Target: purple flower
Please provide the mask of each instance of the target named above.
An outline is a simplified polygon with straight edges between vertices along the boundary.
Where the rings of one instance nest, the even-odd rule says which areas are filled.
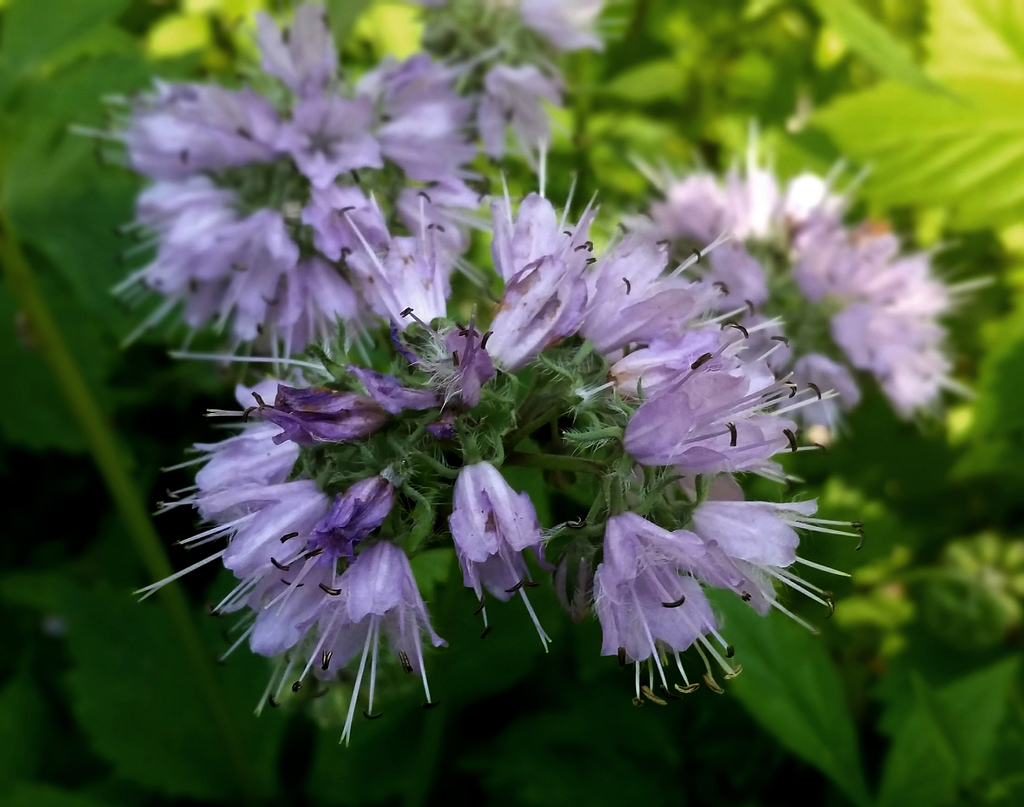
[[[763,387],[741,372],[716,372],[709,358],[700,363],[655,397],[643,403],[631,418],[624,435],[624,448],[644,465],[675,465],[688,472],[707,473],[756,469],[788,445],[795,449],[795,424],[779,415],[788,409],[768,411],[772,405],[792,391],[782,383]],[[800,406],[815,396],[794,402]]]
[[[669,689],[661,664],[663,654],[671,654],[688,684],[678,655],[697,642],[719,661],[728,674],[734,671],[705,637],[710,633],[726,647],[717,632],[717,622],[700,585],[695,578],[684,573],[700,560],[703,549],[698,537],[685,531],[669,532],[628,511],[607,520],[604,539],[604,557],[595,574],[595,607],[603,634],[601,655],[618,655],[620,660],[636,662],[636,696],[640,695],[640,662],[650,659],[657,668],[662,686]]]
[[[322,97],[302,98],[294,108],[292,121],[283,126],[277,142],[278,148],[291,154],[297,166],[316,188],[323,189],[331,185],[340,174],[359,168],[379,168],[383,166],[379,144],[368,131],[372,116],[372,106],[367,99],[350,100],[331,95]]]
[[[576,225],[567,227],[564,215],[560,221],[550,202],[537,194],[530,194],[521,201],[515,220],[508,199],[501,199],[492,201],[492,218],[493,234],[491,251],[495,269],[504,280],[509,281],[528,266],[545,257],[554,257],[563,262],[572,274],[582,274],[591,259],[592,244],[587,240],[589,227],[594,215],[589,207]]]
[[[453,512],[449,518],[449,525],[463,572],[465,585],[472,588],[480,600],[486,632],[488,625],[483,592],[485,588],[493,597],[505,602],[518,591],[521,595],[545,648],[550,640],[541,627],[525,591],[531,584],[523,553],[529,547],[539,560],[543,560],[543,541],[535,510],[528,494],[515,492],[495,467],[485,461],[463,467],[455,483]]]
[[[835,397],[820,400],[805,407],[800,412],[799,417],[806,425],[817,424],[833,429],[839,421],[842,413],[850,411],[859,404],[861,396],[855,380],[848,369],[822,354],[812,353],[799,358],[793,368],[792,380],[800,386],[809,386],[817,391],[824,393],[832,391],[836,393]]]
[[[123,135],[131,168],[152,178],[169,180],[180,179],[198,172],[273,160],[277,153],[274,145],[279,124],[276,112],[265,98],[250,89],[231,91],[215,85],[158,83],[154,94],[143,94],[132,110],[128,125]]]
[[[353,559],[355,547],[382,523],[394,505],[396,490],[393,484],[381,475],[365,478],[356,483],[343,493],[337,495],[328,514],[314,527],[307,541],[307,549],[311,552],[320,551],[320,562],[333,568],[339,558]]]
[[[355,376],[366,389],[369,396],[389,413],[396,414],[406,409],[421,410],[440,406],[441,402],[437,393],[431,389],[417,389],[405,387],[395,376],[378,372],[350,364],[347,368],[348,372]]]
[[[529,156],[538,148],[548,143],[550,136],[548,114],[542,102],[546,100],[555,105],[561,105],[562,92],[561,83],[545,75],[534,65],[513,66],[498,64],[490,68],[484,79],[484,91],[479,103],[477,124],[483,141],[485,153],[497,160],[505,154],[506,127],[511,125],[522,153]]]
[[[327,21],[325,8],[321,5],[305,2],[296,9],[291,30],[280,30],[269,15],[262,13],[257,14],[257,38],[262,57],[261,66],[264,71],[279,78],[294,92],[303,97],[314,96],[320,93],[334,77],[338,61],[338,57]]]
[[[374,248],[382,248],[389,238],[386,224],[379,208],[368,200],[361,190],[355,187],[333,184],[323,189],[311,188],[310,203],[302,210],[302,222],[312,227],[315,247],[332,261],[337,261],[349,254],[363,248],[358,233]]]
[[[482,386],[496,375],[493,362],[485,346],[486,337],[481,337],[472,318],[468,327],[457,326],[445,336],[445,345],[452,358],[453,370],[450,382],[445,385],[445,401],[455,396],[465,407],[472,408],[480,402]]]
[[[665,193],[665,201],[653,204],[651,208],[651,215],[655,223],[659,236],[671,239],[685,238],[703,244],[710,243],[728,228],[729,222],[725,194],[714,175],[703,173],[696,173],[669,185]]]
[[[381,541],[364,548],[338,581],[339,596],[333,597],[318,619],[319,638],[306,669],[316,660],[323,675],[333,675],[328,669],[338,669],[358,655],[360,659],[342,739],[348,742],[359,692],[369,662],[368,714],[372,715],[381,630],[387,635],[390,647],[407,673],[420,672],[428,705],[431,701],[423,659],[422,642],[425,635],[436,648],[447,643],[432,630],[426,607],[417,588],[408,559],[402,549],[387,541]]]
[[[493,333],[488,345],[489,354],[506,370],[511,372],[520,369],[545,349],[575,333],[582,323],[587,299],[586,283],[580,273],[572,272],[561,259],[545,257],[527,266],[507,283],[500,307],[492,323]]]
[[[769,295],[767,280],[761,264],[746,251],[743,247],[733,243],[725,243],[712,250],[708,256],[710,268],[703,278],[706,282],[716,285],[722,293],[718,301],[719,310],[729,311],[749,305],[759,308],[768,301]]]
[[[426,242],[410,237],[394,237],[388,243],[384,255],[380,256],[365,243],[363,250],[350,256],[349,265],[358,277],[363,293],[377,314],[397,324],[402,329],[412,320],[406,319],[409,313],[426,323],[446,315],[450,268],[429,237]]]
[[[588,301],[586,316],[580,331],[601,352],[607,354],[621,349],[633,342],[643,342],[682,334],[714,299],[714,293],[705,286],[680,277],[664,277],[663,273],[668,257],[667,248],[640,236],[630,236],[608,251],[587,275]]]
[[[520,11],[524,24],[544,38],[558,50],[569,51],[584,49],[603,50],[603,44],[594,31],[594,24],[604,5],[604,0],[520,0]]]
[[[273,438],[278,443],[290,440],[302,445],[309,445],[320,442],[343,442],[365,438],[380,428],[386,418],[384,410],[372,399],[349,392],[337,392],[324,388],[299,389],[279,384],[274,406],[267,406],[260,398],[259,415],[284,430]]]
[[[410,178],[426,182],[458,178],[464,172],[460,167],[474,158],[476,151],[466,132],[472,104],[456,95],[453,86],[454,73],[451,68],[435,62],[426,54],[419,54],[399,64],[389,60],[361,80],[358,89],[361,95],[375,100],[384,122],[376,131],[384,156],[401,167]]]
[[[433,183],[426,189],[408,187],[401,191],[395,206],[402,223],[412,232],[424,234],[431,229],[437,247],[452,256],[461,256],[470,244],[465,222],[472,221],[459,210],[472,211],[479,207],[479,195],[458,179],[448,179]]]
[[[284,355],[288,356],[314,342],[326,339],[336,333],[338,320],[358,327],[365,317],[363,309],[365,305],[336,268],[320,257],[314,256],[299,261],[293,271],[286,276],[281,294],[269,313],[275,331],[283,343]]]

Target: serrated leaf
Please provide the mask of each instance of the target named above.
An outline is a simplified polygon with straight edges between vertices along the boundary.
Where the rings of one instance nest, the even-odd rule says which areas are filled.
[[[216,729],[166,612],[154,603],[138,603],[129,594],[104,588],[89,591],[68,587],[64,601],[70,651],[76,663],[69,676],[75,714],[96,752],[111,762],[120,776],[170,796],[238,800],[241,796],[221,736]],[[268,674],[262,661],[242,649],[220,672],[221,689],[249,763],[248,782],[254,791],[269,796],[275,788],[277,747],[280,740],[281,716],[273,712],[258,719],[252,714]]]
[[[855,805],[865,805],[869,800],[857,745],[856,731],[847,706],[839,676],[821,641],[803,628],[779,614],[763,618],[735,597],[714,592],[711,598],[724,618],[723,633],[736,648],[736,660],[743,665],[743,674],[729,682],[728,691],[740,700],[756,721],[793,753],[815,766],[831,779]]]
[[[972,78],[948,85],[956,97],[920,93],[902,84],[889,83],[839,99],[819,112],[812,120],[833,138],[843,152],[870,165],[872,173],[863,191],[880,204],[897,204],[946,205],[951,209],[953,225],[968,228],[995,225],[1024,219],[1024,84]]]
[[[915,61],[908,49],[891,34],[887,29],[851,0],[815,0],[814,6],[828,24],[833,28],[852,50],[856,52],[882,75],[925,91],[934,91],[940,88]]]

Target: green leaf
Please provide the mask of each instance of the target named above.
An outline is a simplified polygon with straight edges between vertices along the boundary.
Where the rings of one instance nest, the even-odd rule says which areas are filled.
[[[914,60],[909,50],[884,27],[851,0],[815,0],[815,7],[827,24],[833,28],[852,50],[856,52],[882,75],[924,91],[940,90],[939,85],[927,75]]]
[[[120,776],[170,796],[200,799],[238,799],[234,779],[227,767],[220,737],[196,688],[191,685],[191,667],[179,650],[168,615],[155,604],[137,602],[130,595],[103,588],[86,591],[69,586],[65,599],[69,646],[75,665],[69,676],[74,710],[95,751],[110,761]],[[242,648],[222,670],[222,689],[229,701],[227,705],[246,743],[255,791],[269,796],[275,790],[276,758],[282,725],[280,713],[270,713],[257,720],[253,711],[270,671],[265,662]]]
[[[971,776],[983,770],[996,743],[998,731],[1007,713],[1011,684],[1020,669],[1019,658],[1010,658],[968,676],[945,687],[937,693],[929,689],[918,674],[913,679],[914,703],[912,711],[904,718],[894,736],[893,743],[885,764],[877,807],[899,807],[910,803],[918,807],[936,806],[950,802],[958,785],[967,785]]]
[[[0,60],[15,73],[23,73],[49,66],[66,49],[73,46],[77,40],[95,36],[97,29],[106,27],[131,5],[131,0],[48,0],[44,3],[33,0],[11,0],[4,14],[3,36],[0,40]]]
[[[19,783],[6,792],[0,790],[0,802],[6,807],[105,807],[104,803],[84,795],[39,782],[32,783]]]
[[[934,74],[947,78],[978,77],[1001,80],[1024,81],[1024,4],[1002,0],[932,0],[929,4],[930,21],[927,45],[930,54],[929,65]]]
[[[611,79],[603,88],[604,93],[638,104],[643,104],[676,98],[681,94],[684,86],[685,72],[673,59],[660,59],[642,63],[638,66],[620,73]]]
[[[339,50],[345,45],[361,14],[372,5],[373,0],[327,0],[327,5],[330,27],[336,44]]]
[[[743,673],[729,683],[727,692],[736,696],[760,725],[777,738],[790,751],[815,766],[834,781],[854,804],[868,804],[869,798],[857,746],[856,731],[848,709],[839,676],[821,641],[806,630],[777,613],[763,618],[735,597],[712,594],[713,602],[724,618],[723,633],[736,648],[736,657],[743,667]]]
[[[969,78],[949,84],[956,97],[920,93],[902,84],[886,83],[866,91],[843,97],[820,111],[812,120],[832,137],[844,153],[868,163],[873,171],[863,191],[882,205],[946,205],[951,209],[953,225],[968,228],[1004,224],[1024,217],[1024,83]]]

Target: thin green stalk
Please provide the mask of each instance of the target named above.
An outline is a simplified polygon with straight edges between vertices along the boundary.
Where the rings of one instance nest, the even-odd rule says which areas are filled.
[[[0,265],[21,311],[27,320],[38,351],[48,363],[85,438],[91,453],[148,574],[156,580],[168,577],[173,571],[141,497],[136,490],[114,433],[92,396],[37,286],[30,266],[5,215],[0,210]],[[237,731],[228,712],[203,642],[192,619],[185,596],[177,583],[161,588],[160,599],[170,618],[224,743],[243,794],[252,795],[254,778],[249,775],[249,766]]]

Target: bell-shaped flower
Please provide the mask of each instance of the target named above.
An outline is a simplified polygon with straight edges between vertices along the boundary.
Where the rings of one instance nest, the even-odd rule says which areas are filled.
[[[524,588],[532,587],[523,553],[527,549],[531,549],[539,561],[543,561],[543,541],[535,510],[528,494],[516,492],[493,465],[486,461],[462,467],[455,484],[452,514],[449,518],[449,525],[463,572],[465,585],[473,589],[480,601],[486,632],[488,623],[484,601],[484,589],[501,601],[506,601],[519,592],[546,649],[549,638],[541,627]]]
[[[445,316],[450,288],[448,262],[429,235],[426,240],[409,237],[395,237],[389,241],[382,256],[367,243],[349,258],[349,265],[360,281],[360,288],[376,313],[403,329],[417,319],[425,323]]]
[[[394,485],[383,476],[377,475],[361,480],[336,496],[329,513],[314,527],[307,541],[307,547],[310,552],[320,551],[321,563],[333,567],[340,558],[353,559],[355,547],[380,525],[390,512],[394,504],[396,493]]]
[[[538,149],[548,144],[550,137],[549,115],[542,102],[560,105],[562,94],[561,83],[541,72],[536,66],[527,64],[516,66],[497,64],[490,68],[484,78],[484,91],[479,103],[477,123],[486,155],[499,160],[505,152],[507,126],[511,126],[521,152],[529,157]]]
[[[520,0],[519,6],[524,25],[536,32],[559,51],[571,51],[583,49],[603,50],[603,43],[594,30],[594,25],[604,5],[604,0]]]
[[[575,225],[567,225],[564,213],[560,219],[550,202],[537,194],[529,194],[521,202],[514,218],[509,199],[492,200],[492,236],[491,251],[495,269],[505,281],[509,281],[530,265],[545,257],[556,258],[564,263],[572,274],[582,274],[587,265],[594,262],[590,255],[593,245],[588,240],[588,232],[595,213],[589,206]]]
[[[371,202],[361,190],[355,187],[333,184],[323,189],[311,188],[309,204],[301,211],[302,222],[311,227],[316,248],[332,261],[342,260],[355,251],[362,249],[361,236],[374,249],[382,248],[390,237],[382,214],[375,202]]]

